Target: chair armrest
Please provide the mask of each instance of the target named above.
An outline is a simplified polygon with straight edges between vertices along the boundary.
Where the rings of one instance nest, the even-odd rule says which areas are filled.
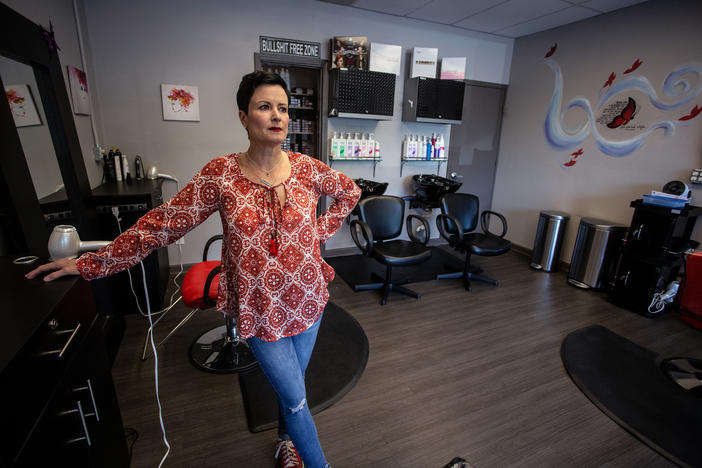
[[[208,253],[209,253],[209,249],[212,244],[218,240],[223,240],[223,235],[219,234],[221,235],[216,235],[210,238],[206,243],[203,252],[203,261],[207,261]]]
[[[362,251],[364,255],[370,255],[373,250],[373,241],[374,243],[372,232],[369,226],[364,222],[357,219],[350,222],[350,232],[353,240],[357,247]],[[365,241],[363,245],[358,237],[358,226]]]
[[[212,306],[216,306],[216,299],[214,300],[209,297],[209,292],[211,283],[215,277],[220,273],[221,269],[221,263],[220,265],[212,269],[209,273],[205,281],[203,291],[203,300],[207,305]]]
[[[506,219],[502,214],[488,210],[484,210],[481,215],[481,227],[484,233],[488,234],[502,238],[506,235],[507,231],[507,223]],[[490,215],[495,215],[501,220],[502,224],[502,233],[498,235],[493,233],[489,231],[488,226],[488,219]]]
[[[420,243],[426,245],[430,238],[430,228],[429,224],[425,218],[418,215],[413,214],[409,214],[406,219],[406,228],[408,235],[413,242]],[[416,219],[420,221],[424,227],[425,233],[424,237],[424,241],[419,240],[419,239],[415,232],[412,228],[412,219]]]
[[[457,237],[456,242],[460,244],[463,240],[463,229],[458,219],[452,215],[444,214],[439,214],[436,219],[436,223],[440,233],[443,238],[450,242],[451,234],[447,230],[447,224],[451,221],[456,227],[456,235]]]

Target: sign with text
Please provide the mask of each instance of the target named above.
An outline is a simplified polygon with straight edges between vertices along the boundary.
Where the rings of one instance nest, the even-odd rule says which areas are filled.
[[[311,42],[288,39],[260,36],[260,53],[288,55],[295,56],[320,58],[320,43]]]

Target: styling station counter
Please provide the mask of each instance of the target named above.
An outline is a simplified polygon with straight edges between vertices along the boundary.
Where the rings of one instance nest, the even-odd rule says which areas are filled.
[[[89,283],[77,276],[67,277],[46,283],[41,279],[26,280],[23,275],[41,262],[18,266],[6,257],[0,257],[1,291],[6,302],[0,315],[0,411],[3,421],[0,442],[0,466],[26,466],[125,467],[129,465],[127,446],[107,356],[102,328],[103,317],[97,315]]]

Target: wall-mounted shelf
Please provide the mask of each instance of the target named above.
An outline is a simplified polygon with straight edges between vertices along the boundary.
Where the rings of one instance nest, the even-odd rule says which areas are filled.
[[[428,159],[424,158],[415,158],[401,157],[401,167],[400,176],[402,176],[404,164],[408,162],[416,162],[433,163],[437,163],[437,175],[439,175],[440,168],[442,162],[448,162],[448,157]]]
[[[339,112],[334,115],[330,112],[330,116],[333,116],[344,118],[352,118],[374,120],[392,120],[393,116],[391,115],[369,114],[365,114],[345,112]]]
[[[346,157],[342,158],[329,158],[330,166],[332,165],[334,161],[360,161],[373,162],[373,177],[375,177],[375,172],[376,166],[379,161],[382,161],[382,158],[363,158],[351,157],[347,158]]]

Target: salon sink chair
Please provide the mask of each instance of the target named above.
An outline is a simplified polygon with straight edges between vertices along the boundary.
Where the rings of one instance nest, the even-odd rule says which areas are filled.
[[[199,370],[218,374],[243,372],[253,369],[257,363],[245,340],[238,338],[235,321],[230,316],[224,316],[225,324],[214,328],[200,335],[191,345],[189,355],[191,363]],[[208,240],[203,251],[203,261],[192,266],[185,275],[181,288],[181,292],[184,305],[192,309],[157,346],[161,345],[174,333],[195,315],[199,310],[215,307],[219,289],[219,275],[222,263],[218,260],[207,260],[210,246],[214,243],[223,239],[223,235],[216,235]],[[141,359],[147,359],[146,344]]]
[[[462,183],[436,175],[430,174],[416,174],[412,178],[415,194],[415,198],[412,202],[411,207],[416,208],[431,209],[440,207],[440,201],[442,196],[449,193],[454,193],[461,187]]]
[[[426,245],[430,237],[429,223],[424,218],[410,213],[405,219],[405,201],[399,197],[382,195],[384,196],[373,196],[360,200],[357,206],[359,210],[359,218],[350,222],[350,231],[354,242],[364,255],[372,258],[386,266],[386,273],[384,278],[373,273],[372,278],[377,282],[366,284],[359,284],[354,286],[355,291],[378,289],[383,289],[381,305],[386,305],[390,291],[398,292],[419,299],[421,295],[401,285],[409,281],[399,282],[393,282],[392,277],[393,267],[399,267],[419,264],[430,259],[431,251]],[[414,219],[423,225],[424,235],[421,239],[411,225]],[[410,240],[397,239],[402,233],[404,223]]]
[[[445,239],[451,247],[465,254],[464,267],[462,271],[436,275],[436,279],[451,278],[462,278],[466,291],[471,291],[471,280],[481,281],[497,286],[499,281],[482,274],[482,270],[471,265],[471,255],[488,256],[499,256],[511,250],[511,242],[504,238],[507,232],[507,220],[502,214],[489,210],[485,210],[481,213],[479,207],[479,200],[476,195],[460,193],[450,193],[442,196],[440,200],[441,213],[437,216],[436,221],[441,237]],[[491,215],[500,220],[502,229],[499,234],[489,231]],[[481,231],[476,231],[479,222]]]

